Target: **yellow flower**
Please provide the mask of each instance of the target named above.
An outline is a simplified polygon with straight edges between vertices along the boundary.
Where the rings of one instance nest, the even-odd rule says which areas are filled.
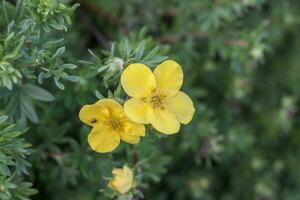
[[[134,185],[134,178],[133,173],[131,169],[125,165],[124,164],[123,168],[117,168],[112,170],[112,174],[113,176],[108,185],[111,189],[121,194],[124,194],[128,192]]]
[[[168,134],[178,133],[180,127],[180,123],[185,124],[189,123],[192,119],[193,115],[195,111],[193,103],[189,96],[180,91],[183,81],[183,72],[181,66],[174,61],[168,60],[157,66],[153,73],[146,65],[138,63],[129,65],[123,72],[121,76],[121,83],[126,93],[131,97],[124,105],[124,110],[127,116],[136,123],[150,124],[157,130],[163,133]]]
[[[135,144],[139,142],[141,136],[145,136],[145,129],[144,125],[136,123],[132,121],[125,115],[123,107],[117,102],[111,99],[103,99],[91,105],[86,105],[82,107],[79,114],[80,120],[85,123],[93,127],[88,137],[88,142],[92,149],[100,153],[104,153],[113,151],[119,144],[121,139],[122,141],[132,144]]]

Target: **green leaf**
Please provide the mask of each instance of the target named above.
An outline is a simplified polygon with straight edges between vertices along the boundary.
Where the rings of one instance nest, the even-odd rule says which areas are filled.
[[[111,46],[110,56],[113,57],[115,56],[116,44],[114,41]]]
[[[8,117],[9,116],[3,115],[5,116],[0,116],[0,124],[1,124],[7,121]]]
[[[140,60],[142,57],[144,53],[145,45],[145,40],[143,40],[139,45],[137,49],[136,50],[136,54],[135,58],[136,60]]]
[[[31,84],[25,84],[23,87],[23,89],[25,93],[26,94],[32,98],[37,100],[50,102],[55,100],[55,98],[51,93],[44,89],[35,85]]]
[[[155,56],[158,52],[160,48],[158,47],[156,47],[152,49],[143,59],[143,61],[145,61],[149,60]]]
[[[96,97],[99,99],[103,99],[104,97],[97,89],[95,92]]]
[[[69,63],[68,64],[64,64],[60,67],[71,69],[75,69],[78,67],[76,65]]]
[[[51,76],[51,72],[46,72],[48,73],[42,72],[38,75],[38,82],[39,84],[43,84],[43,79],[48,78],[52,77]]]
[[[8,49],[9,48],[9,44],[10,44],[14,36],[14,32],[11,32],[6,38],[4,41],[4,49]]]
[[[128,39],[125,39],[125,52],[127,57],[129,57],[131,52],[131,47],[130,43]]]
[[[91,55],[96,61],[97,64],[102,64],[102,61],[101,60],[92,50],[88,49],[88,51]]]
[[[65,52],[66,49],[64,45],[63,47],[58,48],[56,52],[52,57],[53,60],[54,58],[62,56]]]
[[[34,123],[38,123],[39,121],[36,111],[32,104],[32,103],[29,98],[25,97],[27,96],[22,96],[21,99],[21,110],[22,112],[28,119]]]
[[[0,170],[1,174],[3,174],[5,176],[10,176],[11,174],[10,170],[9,169],[6,165],[1,165],[0,163]]]
[[[73,75],[70,75],[66,74],[68,75],[64,75],[62,78],[66,80],[68,80],[72,82],[78,82],[81,78],[81,77]]]
[[[59,89],[64,90],[65,88],[65,86],[59,81],[59,77],[55,76],[57,77],[54,77],[55,83],[56,85]]]

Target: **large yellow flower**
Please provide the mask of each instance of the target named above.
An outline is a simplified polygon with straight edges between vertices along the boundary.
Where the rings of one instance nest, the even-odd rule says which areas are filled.
[[[79,115],[81,121],[93,127],[88,137],[88,142],[92,149],[100,153],[104,153],[113,151],[119,144],[121,140],[131,144],[135,144],[139,142],[141,136],[145,136],[145,129],[144,125],[136,123],[132,121],[125,115],[123,107],[117,102],[111,99],[103,99],[91,105],[86,105],[81,108]]]
[[[133,173],[131,169],[125,165],[124,164],[123,168],[116,168],[112,170],[112,174],[113,176],[108,185],[111,189],[121,194],[124,194],[128,192],[134,185],[134,178]]]
[[[124,110],[127,116],[136,123],[150,124],[157,130],[166,134],[171,134],[179,132],[180,127],[180,123],[185,124],[189,123],[192,119],[193,115],[195,111],[193,103],[189,96],[180,91],[183,81],[183,72],[181,66],[174,61],[168,60],[157,66],[153,73],[150,68],[143,64],[137,63],[129,65],[123,72],[121,76],[121,83],[126,93],[131,97],[124,105]]]

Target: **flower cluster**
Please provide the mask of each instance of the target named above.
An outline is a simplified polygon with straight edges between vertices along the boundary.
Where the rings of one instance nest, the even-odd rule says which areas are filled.
[[[195,111],[193,103],[189,96],[180,91],[183,81],[183,72],[181,66],[173,60],[167,60],[157,66],[153,72],[146,65],[139,63],[131,64],[125,68],[121,75],[121,84],[124,90],[129,97],[123,106],[115,100],[109,98],[100,100],[93,104],[83,106],[79,114],[81,121],[93,127],[88,137],[88,143],[95,152],[104,153],[110,152],[117,148],[121,141],[133,144],[139,143],[141,137],[145,136],[145,124],[149,124],[158,131],[164,134],[173,134],[179,132],[180,128],[180,124],[187,124],[191,121]],[[109,183],[109,187],[120,194],[128,192],[133,187],[133,173],[126,165],[121,169],[115,169],[112,171],[113,177]]]
[[[131,98],[124,103],[124,107],[113,99],[104,99],[99,101],[92,105],[86,105],[81,108],[79,115],[81,121],[93,127],[88,137],[88,141],[92,149],[101,153],[111,152],[118,146],[121,140],[131,144],[139,143],[140,137],[145,136],[145,128],[144,124],[150,124],[158,131],[165,134],[173,134],[178,132],[180,128],[180,123],[185,124],[189,123],[192,119],[195,110],[192,101],[189,96],[183,92],[179,91],[183,82],[183,72],[181,66],[173,60],[167,60],[157,66],[153,73],[145,64],[136,63],[129,65],[123,72],[121,76],[121,83],[124,90]]]

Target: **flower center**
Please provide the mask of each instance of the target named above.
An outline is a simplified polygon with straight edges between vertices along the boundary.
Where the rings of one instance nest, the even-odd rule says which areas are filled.
[[[121,130],[123,129],[123,124],[121,119],[117,117],[111,116],[110,116],[105,123],[105,125],[111,129],[120,131]]]
[[[108,120],[108,121],[111,128],[115,130],[119,130],[123,128],[123,126],[120,119],[115,117],[113,117]]]
[[[153,108],[157,108],[164,109],[164,101],[166,97],[167,96],[163,94],[163,93],[156,90],[153,90],[148,98],[148,102],[150,102]]]

